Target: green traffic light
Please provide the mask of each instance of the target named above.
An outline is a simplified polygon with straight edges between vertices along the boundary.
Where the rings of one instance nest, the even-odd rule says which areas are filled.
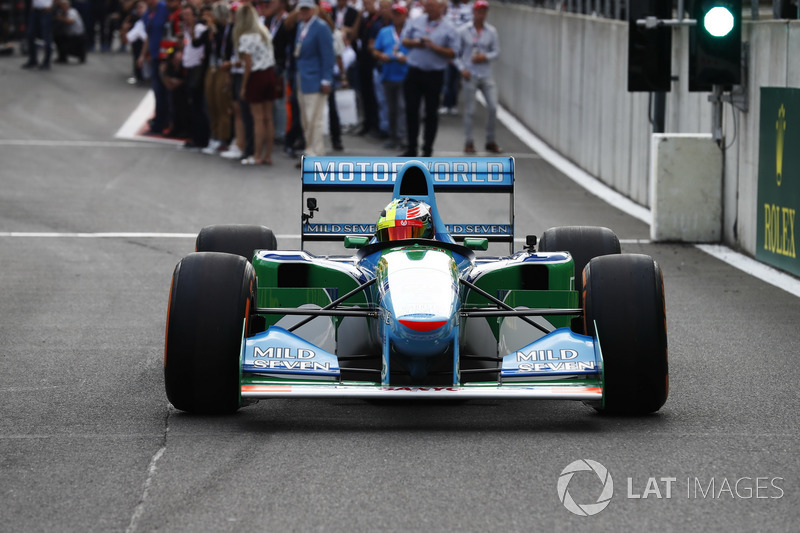
[[[734,24],[734,17],[730,10],[724,7],[717,6],[708,11],[703,18],[703,26],[708,33],[715,37],[723,37],[727,35],[733,30]]]

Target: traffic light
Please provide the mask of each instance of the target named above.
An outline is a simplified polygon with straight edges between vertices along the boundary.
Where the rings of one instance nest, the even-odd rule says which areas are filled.
[[[636,22],[649,16],[667,20],[672,14],[672,0],[642,0],[630,3],[629,14],[628,65],[628,92],[669,92],[671,83],[671,43],[672,29],[668,27],[647,28]]]
[[[728,87],[741,83],[741,26],[742,0],[694,0],[692,16],[697,22],[690,32],[689,51],[689,91],[711,91],[713,85]]]

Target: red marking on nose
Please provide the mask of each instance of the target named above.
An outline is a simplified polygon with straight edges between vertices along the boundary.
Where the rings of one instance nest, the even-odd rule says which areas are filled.
[[[446,320],[438,321],[426,321],[404,320],[399,320],[400,323],[409,328],[416,331],[426,332],[435,330],[445,325],[447,322]]]

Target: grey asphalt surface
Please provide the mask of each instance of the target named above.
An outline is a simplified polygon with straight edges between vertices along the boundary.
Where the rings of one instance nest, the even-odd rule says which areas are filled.
[[[797,298],[738,271],[690,246],[648,244],[648,227],[580,189],[501,128],[498,142],[517,158],[517,237],[565,224],[606,225],[622,238],[624,251],[651,254],[661,265],[665,274],[670,350],[670,398],[659,414],[635,418],[602,417],[580,403],[542,401],[380,404],[352,401],[274,400],[253,405],[228,418],[189,416],[169,408],[163,389],[163,336],[170,277],[176,261],[194,248],[192,238],[72,237],[10,236],[9,232],[99,233],[112,232],[196,233],[204,224],[255,223],[270,225],[278,235],[295,235],[299,227],[299,183],[292,159],[276,153],[274,167],[254,168],[157,144],[113,140],[113,135],[144,96],[145,89],[128,86],[129,57],[121,54],[93,54],[85,66],[58,66],[48,73],[21,71],[21,57],[0,58],[0,521],[1,531],[462,531],[613,530],[795,531],[800,518],[798,380],[800,306]],[[556,483],[566,465],[583,458],[601,462],[614,478],[614,496],[607,508],[593,517],[574,516],[560,503]],[[443,118],[435,154],[457,154],[462,146],[459,116]],[[568,487],[578,503],[594,503],[601,483],[589,473],[579,473]],[[390,155],[378,141],[347,135],[344,155]],[[483,215],[480,199],[467,199],[470,214]],[[289,237],[278,244],[295,249],[299,243]]]

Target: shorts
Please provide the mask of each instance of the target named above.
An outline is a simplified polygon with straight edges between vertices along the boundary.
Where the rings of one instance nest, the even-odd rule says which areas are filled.
[[[267,101],[271,101],[276,99],[276,84],[275,69],[271,67],[265,70],[260,70],[251,72],[245,90],[245,101],[249,103],[257,103]]]

